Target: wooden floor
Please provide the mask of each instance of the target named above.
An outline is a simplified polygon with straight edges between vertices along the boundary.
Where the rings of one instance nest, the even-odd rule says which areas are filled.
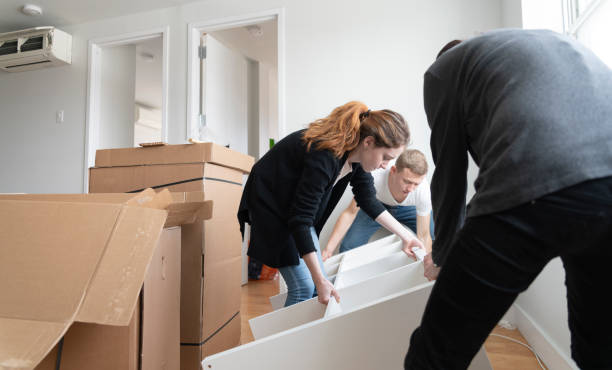
[[[279,293],[278,280],[251,281],[242,287],[241,315],[242,323],[241,343],[244,344],[254,340],[248,322],[249,319],[265,314],[272,311],[268,298]],[[485,343],[485,349],[494,370],[536,369],[540,369],[537,361],[533,353],[527,348],[504,338],[491,335]],[[518,330],[509,330],[497,326],[492,333],[506,336],[525,343],[527,343]]]

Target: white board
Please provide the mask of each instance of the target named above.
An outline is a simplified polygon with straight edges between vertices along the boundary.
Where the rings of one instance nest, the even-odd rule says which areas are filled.
[[[418,327],[433,284],[423,277],[423,262],[417,262],[403,253],[397,237],[391,236],[344,253],[327,262],[336,272],[334,284],[340,296],[340,304],[333,301],[326,306],[321,304],[314,298],[250,320],[255,341],[206,358],[202,363],[204,369],[240,369],[244,368],[273,370],[348,369],[401,369],[412,332]],[[482,347],[470,366],[472,370],[490,370],[491,366]],[[282,294],[272,298],[278,301]]]

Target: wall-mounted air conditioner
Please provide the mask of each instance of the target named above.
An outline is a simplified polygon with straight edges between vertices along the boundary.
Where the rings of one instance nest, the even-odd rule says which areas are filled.
[[[71,64],[71,56],[72,36],[60,30],[53,27],[37,27],[18,31],[4,33],[0,33],[0,69],[10,72],[15,72],[31,70],[41,68]]]

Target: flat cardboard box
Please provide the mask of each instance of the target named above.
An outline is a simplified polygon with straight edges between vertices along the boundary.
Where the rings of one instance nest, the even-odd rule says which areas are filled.
[[[106,325],[127,326],[130,322],[146,272],[147,267],[152,257],[167,216],[166,207],[172,202],[169,194],[165,192],[158,195],[140,194],[123,203],[92,203],[85,201],[16,200],[4,195],[0,201],[0,233],[3,237],[0,252],[0,322],[0,366],[9,369],[30,369],[35,367],[55,345],[75,321]]]
[[[254,162],[254,158],[213,143],[199,143],[198,144],[170,145],[133,148],[111,149],[97,150],[96,154],[95,167],[110,167],[165,164],[172,164],[204,162],[219,164],[224,166],[248,173]]]
[[[203,222],[183,226],[182,233],[181,328],[181,348],[202,347],[206,343],[218,343],[218,352],[239,345],[240,331],[225,330],[226,336],[221,335],[222,329],[231,323],[240,327],[240,321],[234,319],[240,308],[241,266],[241,249],[242,243],[236,215],[241,194],[244,174],[249,172],[254,159],[249,157],[249,166],[235,166],[236,161],[245,156],[222,147],[226,155],[220,160],[218,155],[213,163],[204,161],[197,155],[180,159],[186,163],[164,164],[151,164],[161,162],[159,158],[141,158],[141,163],[116,160],[117,156],[128,152],[123,149],[116,155],[112,152],[97,153],[107,157],[95,163],[106,165],[123,165],[115,167],[98,167],[90,169],[90,192],[130,192],[149,187],[189,193],[191,198],[200,196],[215,203],[212,219]],[[199,368],[201,358],[197,362],[181,360],[182,370]],[[182,355],[190,351],[182,349]],[[164,149],[172,146],[157,148]],[[108,156],[114,159],[109,161]]]

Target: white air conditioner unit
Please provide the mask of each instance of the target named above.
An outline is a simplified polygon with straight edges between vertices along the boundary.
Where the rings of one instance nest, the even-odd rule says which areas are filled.
[[[41,68],[71,64],[71,56],[72,36],[60,30],[53,27],[37,27],[18,31],[4,33],[0,33],[0,69],[10,72],[17,72],[31,70]]]

